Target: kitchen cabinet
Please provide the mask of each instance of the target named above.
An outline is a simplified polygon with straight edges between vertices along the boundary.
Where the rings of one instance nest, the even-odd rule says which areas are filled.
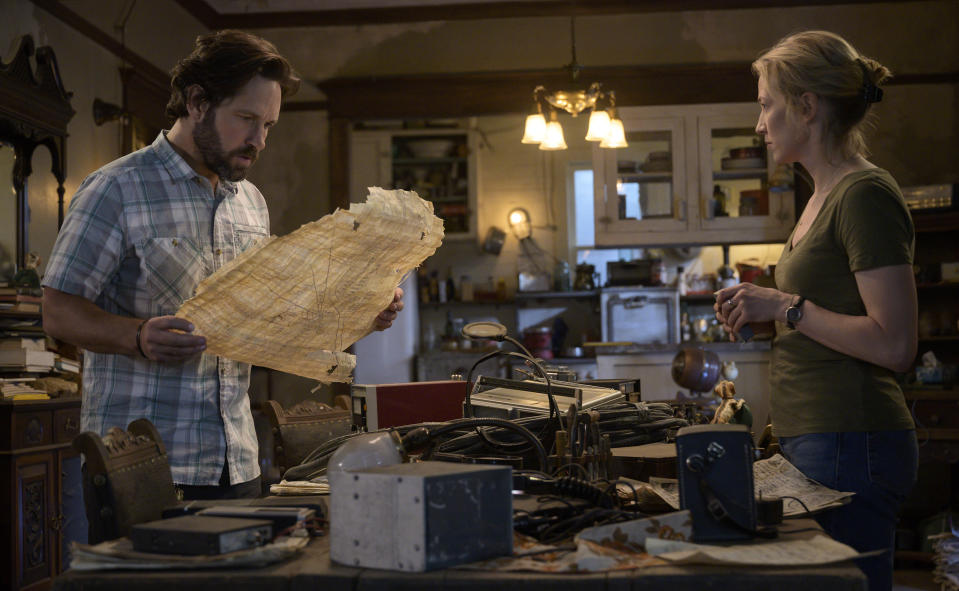
[[[754,103],[644,107],[624,107],[619,110],[630,146],[619,149],[593,148],[595,244],[604,247],[781,242],[787,238],[795,219],[795,210],[792,172],[786,167],[777,168],[768,157],[759,137],[754,130],[760,107]]]
[[[352,131],[350,143],[350,202],[365,202],[368,186],[415,191],[420,197],[433,203],[435,214],[444,220],[446,239],[471,238],[477,235],[477,139],[474,131],[460,129],[426,129],[422,130],[402,130]]]
[[[3,589],[36,590],[49,588],[54,577],[65,569],[68,558],[66,547],[69,540],[86,541],[86,530],[80,485],[80,457],[71,447],[72,439],[79,433],[80,397],[32,401],[0,401],[0,472],[4,481],[0,498],[2,510],[3,534],[0,551],[3,561]]]

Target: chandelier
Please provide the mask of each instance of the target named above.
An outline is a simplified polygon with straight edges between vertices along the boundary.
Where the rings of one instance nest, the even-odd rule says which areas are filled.
[[[614,91],[605,91],[600,83],[594,82],[584,90],[561,90],[550,92],[542,85],[536,87],[533,92],[533,112],[526,118],[524,134],[521,142],[525,144],[539,144],[540,150],[567,150],[563,129],[558,119],[559,110],[564,111],[575,117],[588,110],[590,114],[585,140],[599,142],[601,148],[622,148],[627,146],[623,124],[616,114]],[[572,62],[564,67],[569,71],[571,80],[575,84],[582,66],[576,62],[575,31],[573,17],[570,18]]]

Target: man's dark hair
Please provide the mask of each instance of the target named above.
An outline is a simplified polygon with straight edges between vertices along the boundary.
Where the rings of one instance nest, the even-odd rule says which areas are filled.
[[[188,88],[196,84],[202,88],[202,100],[208,102],[213,109],[226,99],[233,96],[256,75],[260,75],[279,84],[283,98],[294,94],[299,88],[300,80],[290,64],[278,51],[273,44],[257,36],[239,30],[224,30],[197,37],[193,52],[177,64],[171,72],[172,93],[166,108],[166,114],[171,122],[187,115]]]

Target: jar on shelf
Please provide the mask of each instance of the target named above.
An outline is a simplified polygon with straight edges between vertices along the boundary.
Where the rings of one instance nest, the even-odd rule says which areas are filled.
[[[470,302],[474,301],[474,291],[472,281],[469,275],[461,275],[460,292],[460,299],[464,302]]]
[[[653,286],[661,286],[665,284],[666,276],[667,273],[665,264],[662,259],[655,258],[650,260],[650,284]]]
[[[524,344],[533,356],[542,359],[553,359],[552,344],[552,329],[547,326],[535,326],[524,329]]]
[[[554,270],[554,291],[570,291],[570,270],[569,265],[566,261],[560,260],[556,262]]]

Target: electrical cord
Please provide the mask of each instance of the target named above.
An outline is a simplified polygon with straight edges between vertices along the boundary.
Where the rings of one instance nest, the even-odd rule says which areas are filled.
[[[609,435],[613,447],[621,447],[665,440],[670,431],[689,424],[687,420],[674,416],[672,408],[667,402],[630,402],[622,401],[609,403],[595,408],[600,414],[599,427],[601,433]],[[528,441],[516,432],[492,426],[485,430],[488,437],[481,437],[472,426],[465,429],[461,426],[457,429],[448,429],[433,439],[436,451],[463,456],[488,455],[490,451],[501,453],[505,450],[510,455],[517,454],[525,450],[532,450]],[[325,441],[306,456],[300,465],[291,467],[282,476],[288,480],[310,480],[324,474],[329,459],[339,446],[357,434],[348,434]],[[520,425],[533,433],[545,433],[551,419],[543,414],[507,421]],[[421,427],[432,429],[449,423],[429,422],[396,427],[392,428],[402,437],[414,429]],[[539,436],[543,443],[553,447],[552,435]]]
[[[478,418],[467,418],[454,420],[432,430],[428,430],[428,436],[430,440],[451,431],[467,427],[494,426],[513,431],[528,441],[535,451],[540,465],[540,471],[548,470],[548,461],[545,449],[541,441],[529,430],[517,422],[503,419],[480,417]]]

